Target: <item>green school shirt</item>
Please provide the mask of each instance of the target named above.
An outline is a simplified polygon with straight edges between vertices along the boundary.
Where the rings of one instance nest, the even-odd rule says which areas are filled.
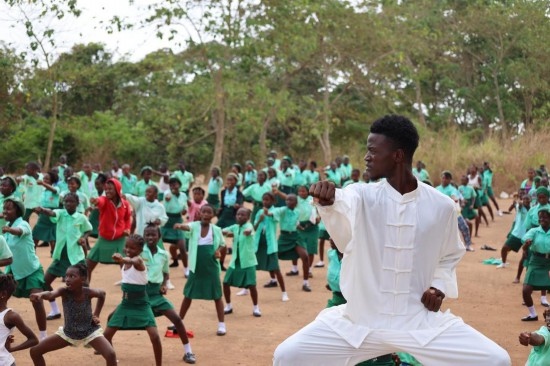
[[[280,183],[282,186],[293,187],[294,185],[294,181],[295,171],[291,168],[287,168],[286,171],[280,171],[279,179]]]
[[[238,257],[239,259],[241,268],[245,268],[252,267],[257,265],[257,260],[255,254],[256,250],[254,242],[254,234],[253,225],[248,222],[242,225],[235,224],[223,229],[223,232],[229,232],[233,233],[233,253],[231,261],[229,265],[230,268],[235,268],[235,263]],[[243,233],[247,230],[251,230],[251,235],[246,235]]]
[[[245,171],[244,175],[244,179],[245,185],[250,185],[254,183],[257,183],[257,172],[256,170],[253,170],[249,171]]]
[[[14,194],[13,194],[9,196],[3,196],[1,193],[0,195],[0,209],[3,209],[3,206],[6,199],[14,199],[16,198]],[[5,226],[7,225],[7,221],[2,217],[0,219],[0,228]],[[0,232],[0,236],[3,236],[4,234]]]
[[[13,235],[9,233],[5,233],[4,236],[9,248],[13,254],[13,262],[9,267],[15,279],[19,280],[24,278],[35,272],[40,266],[40,261],[36,254],[30,225],[19,216],[11,225],[12,228],[18,228],[22,230],[22,234],[19,236]]]
[[[59,188],[57,187],[53,187],[57,190],[55,192],[45,189],[44,190],[42,194],[41,199],[40,206],[43,207],[51,209],[60,207],[59,206],[60,199]]]
[[[326,171],[326,179],[331,182],[332,182],[338,187],[340,187],[341,183],[341,177],[339,172],[337,171],[339,170],[334,171],[329,169],[329,170]]]
[[[299,211],[298,217],[299,222],[310,221],[314,209],[313,202],[313,197],[309,196],[305,199],[301,198],[302,197],[297,196],[297,202],[298,200],[297,208],[295,208]]]
[[[97,196],[97,192],[93,192],[96,191],[95,185],[95,181],[98,176],[98,173],[92,172],[91,174],[91,178],[90,178],[86,175],[84,171],[81,171],[77,173],[77,174],[81,181],[81,186],[79,190],[79,191],[83,193],[88,197],[93,197],[94,195]]]
[[[528,212],[524,222],[524,228],[527,230],[539,226],[538,214],[540,209],[543,208],[550,208],[550,204],[543,205],[537,204],[534,206],[532,206]]]
[[[296,170],[295,168],[294,181],[294,186],[303,186],[307,185],[307,172],[306,170],[302,171],[298,168]]]
[[[455,195],[458,199],[458,192],[455,187],[450,184],[445,187],[444,187],[441,185],[437,186],[436,189],[443,194],[449,197],[450,197],[453,195]]]
[[[188,203],[187,205],[188,198],[186,194],[182,192],[179,192],[179,197],[172,194],[171,190],[167,190],[164,194],[163,204],[165,208],[167,214],[178,214],[185,210],[185,212],[188,208]],[[170,200],[166,200],[166,198],[170,198]]]
[[[133,195],[140,197],[145,197],[145,193],[146,189],[150,186],[157,186],[155,182],[153,180],[149,180],[147,184],[143,179],[138,181],[134,187],[134,191]]]
[[[489,170],[485,170],[483,173],[483,180],[487,181],[486,182],[486,186],[488,187],[492,187],[493,172]]]
[[[211,177],[209,181],[208,186],[207,193],[213,195],[219,195],[221,190],[223,186],[223,179],[219,176],[215,178]]]
[[[329,249],[327,253],[328,261],[329,261],[327,271],[327,282],[331,290],[339,292],[341,291],[339,283],[340,281],[340,277],[341,263],[337,250],[333,249]]]
[[[42,196],[42,192],[46,189],[42,186],[37,184],[37,179],[31,176],[23,175],[22,180],[20,184],[24,189],[24,199],[23,201],[26,209],[32,209],[40,206]],[[38,180],[42,180],[42,174],[39,174]]]
[[[7,243],[5,238],[2,236],[0,236],[0,259],[6,259],[14,257]]]
[[[311,170],[308,170],[306,175],[307,185],[311,186],[311,185],[316,183],[320,181],[320,177],[319,172]]]
[[[421,169],[419,172],[417,168],[413,168],[412,171],[413,175],[420,181],[422,182],[428,180],[429,180],[429,174],[426,169]]]
[[[87,232],[92,230],[92,225],[84,214],[76,212],[71,215],[64,209],[54,209],[55,216],[50,217],[50,221],[57,224],[56,227],[56,243],[54,251],[51,258],[60,261],[62,250],[66,245],[67,253],[71,266],[85,259],[84,251],[77,241]]]
[[[293,210],[289,209],[287,206],[275,208],[272,211],[275,221],[279,222],[280,230],[283,231],[293,232],[297,231],[297,225],[299,221],[299,212],[297,208]]]
[[[547,327],[548,326],[544,325],[535,332],[540,335],[544,338],[544,344],[538,346],[534,346],[531,350],[526,365],[533,366],[545,366],[550,365],[550,332]]]
[[[267,246],[267,255],[272,254],[278,252],[278,244],[276,236],[276,232],[277,226],[273,216],[264,216],[264,219],[258,225],[259,218],[263,213],[263,209],[257,212],[254,221],[255,225],[258,224],[257,230],[254,235],[255,251],[257,252],[261,235],[263,233],[265,234]],[[268,211],[272,213],[274,208],[275,207],[271,207]]]
[[[351,178],[352,166],[351,164],[345,165],[342,163],[338,169],[342,180]]]
[[[529,240],[532,240],[532,243],[530,247],[530,250],[541,253],[545,254],[546,253],[550,253],[550,229],[546,232],[539,226],[531,229],[524,235],[522,239],[522,244]]]
[[[196,222],[187,223],[190,229],[189,248],[188,252],[189,270],[194,272],[196,267],[198,244],[199,238],[201,234],[201,221],[194,221]],[[221,246],[225,246],[225,244],[221,228],[210,223],[210,229],[212,230],[214,251],[216,250]]]
[[[125,194],[131,194],[133,193],[138,180],[136,175],[132,174],[128,177],[126,175],[122,175],[120,178],[121,185],[122,187],[122,193]]]
[[[162,284],[164,281],[164,273],[169,274],[169,257],[167,252],[157,246],[157,252],[154,254],[152,253],[147,244],[145,244],[141,255],[147,268],[147,277],[149,282],[156,284]]]
[[[264,194],[272,191],[272,188],[270,184],[264,181],[263,185],[258,184],[260,183],[255,183],[244,189],[242,193],[246,197],[251,197],[254,201],[259,202],[261,203]]]
[[[473,187],[466,185],[462,185],[458,187],[458,190],[462,196],[463,199],[467,201],[470,201],[471,199],[475,199],[477,195]],[[470,204],[470,202],[467,203]]]
[[[181,184],[180,190],[185,192],[189,190],[189,188],[194,181],[194,177],[193,174],[187,171],[183,172],[180,170],[174,171],[172,177],[176,177],[180,180]]]

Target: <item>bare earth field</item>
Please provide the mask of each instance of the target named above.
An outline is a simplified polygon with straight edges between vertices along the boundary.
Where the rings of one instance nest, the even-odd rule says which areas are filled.
[[[191,343],[199,365],[271,365],[273,351],[280,342],[313,319],[324,306],[331,293],[325,289],[326,268],[314,269],[314,276],[311,280],[312,293],[306,293],[301,290],[302,281],[300,277],[285,277],[290,302],[282,303],[279,288],[264,289],[262,285],[268,280],[268,273],[258,271],[259,303],[262,313],[261,319],[253,317],[250,297],[235,296],[239,289],[232,290],[233,314],[226,316],[227,336],[216,336],[217,322],[213,301],[194,301],[184,321],[187,328],[195,332]],[[481,261],[490,257],[500,257],[500,248],[511,225],[514,215],[496,217],[494,223],[480,228],[480,238],[474,238],[476,252],[468,252],[458,266],[460,298],[456,300],[446,300],[444,306],[505,348],[510,354],[514,365],[524,365],[530,350],[518,343],[518,334],[522,331],[539,329],[543,321],[524,323],[519,320],[528,313],[522,305],[521,284],[512,284],[520,255],[512,252],[509,256],[510,268],[498,270],[489,265],[483,265]],[[119,331],[114,338],[114,344],[120,365],[154,365],[153,353],[146,331]],[[112,283],[120,279],[118,266],[98,265],[91,286],[104,289],[108,294],[101,318],[104,325],[108,315],[120,301],[121,289]],[[53,365],[72,365],[87,366],[104,364],[101,356],[95,356],[90,348],[67,348],[46,355],[46,363]],[[179,339],[164,338],[164,333],[169,321],[164,318],[157,318],[159,332],[163,338],[163,365],[182,365],[183,348]],[[181,267],[171,269],[171,278],[177,289],[168,292],[168,297],[178,310],[183,296],[182,291],[185,281]],[[27,299],[12,298],[8,305],[18,311],[33,330],[38,333],[31,305]],[[17,366],[32,365],[28,351],[15,352]],[[45,269],[51,263],[49,248],[38,248],[38,253]],[[52,335],[63,323],[63,319],[48,321],[48,333]],[[534,298],[540,319],[543,311],[538,293]],[[498,248],[498,252],[486,251],[478,249],[485,244]],[[290,270],[290,262],[281,262],[282,271]],[[507,208],[511,201],[500,200],[501,207]],[[21,341],[21,335],[16,331],[16,342]],[[58,279],[53,288],[63,285]],[[48,313],[49,305],[45,304]]]

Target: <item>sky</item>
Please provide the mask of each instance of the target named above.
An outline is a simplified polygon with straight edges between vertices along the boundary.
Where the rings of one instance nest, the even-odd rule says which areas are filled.
[[[107,30],[110,19],[116,15],[134,21],[145,18],[147,11],[146,6],[156,2],[152,0],[121,0],[79,0],[77,5],[82,11],[81,15],[77,18],[67,15],[61,20],[51,17],[40,23],[34,21],[36,33],[42,33],[48,26],[54,29],[55,46],[48,45],[47,51],[51,53],[54,59],[61,53],[70,51],[72,46],[79,43],[85,43],[96,42],[105,44],[108,51],[112,53],[114,60],[125,59],[131,61],[139,61],[148,53],[163,48],[173,48],[175,52],[179,51],[175,45],[166,40],[159,39],[156,35],[156,30],[154,26],[139,26],[131,30],[119,32],[115,30],[111,35]],[[0,43],[14,49],[19,53],[23,52],[32,53],[30,46],[30,40],[26,33],[24,24],[25,18],[24,13],[32,19],[37,19],[39,12],[37,7],[26,4],[22,11],[18,8],[10,8],[5,1],[0,1]]]

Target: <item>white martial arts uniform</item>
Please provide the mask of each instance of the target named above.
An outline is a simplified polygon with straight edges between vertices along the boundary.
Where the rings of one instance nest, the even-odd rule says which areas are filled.
[[[449,312],[430,312],[420,301],[425,290],[434,286],[452,299],[458,296],[455,268],[465,251],[457,230],[457,217],[453,201],[420,181],[416,190],[402,195],[385,180],[374,184],[356,184],[337,190],[334,205],[318,207],[321,218],[340,251],[344,253],[342,264],[340,288],[348,304],[323,310],[314,321],[281,344],[275,352],[274,365],[355,365],[361,361],[397,351],[408,352],[425,365],[510,365],[511,361],[506,351]]]

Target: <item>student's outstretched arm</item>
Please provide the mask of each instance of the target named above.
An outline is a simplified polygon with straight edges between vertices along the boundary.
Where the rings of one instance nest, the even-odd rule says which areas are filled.
[[[172,227],[175,229],[177,229],[185,231],[190,231],[190,229],[189,225],[185,224],[176,224]]]
[[[41,207],[36,207],[33,211],[39,214],[41,213],[46,215],[50,217],[54,217],[55,216],[55,212],[52,210],[47,208]]]
[[[534,346],[540,346],[545,344],[545,342],[544,337],[539,334],[535,332],[524,332],[519,334],[519,343],[525,346],[531,345]]]
[[[58,297],[63,296],[64,293],[66,289],[65,287],[61,287],[52,291],[47,291],[36,293],[30,294],[30,301],[34,302],[38,302],[42,300],[46,300],[50,301],[53,300]]]
[[[9,328],[13,328],[15,326],[27,339],[23,342],[15,346],[11,346],[14,340],[14,336],[10,335],[6,341],[5,346],[7,351],[11,353],[17,351],[23,350],[34,346],[39,343],[38,339],[31,329],[23,322],[23,320],[19,314],[13,311],[9,311],[4,317],[4,321],[5,325]]]

